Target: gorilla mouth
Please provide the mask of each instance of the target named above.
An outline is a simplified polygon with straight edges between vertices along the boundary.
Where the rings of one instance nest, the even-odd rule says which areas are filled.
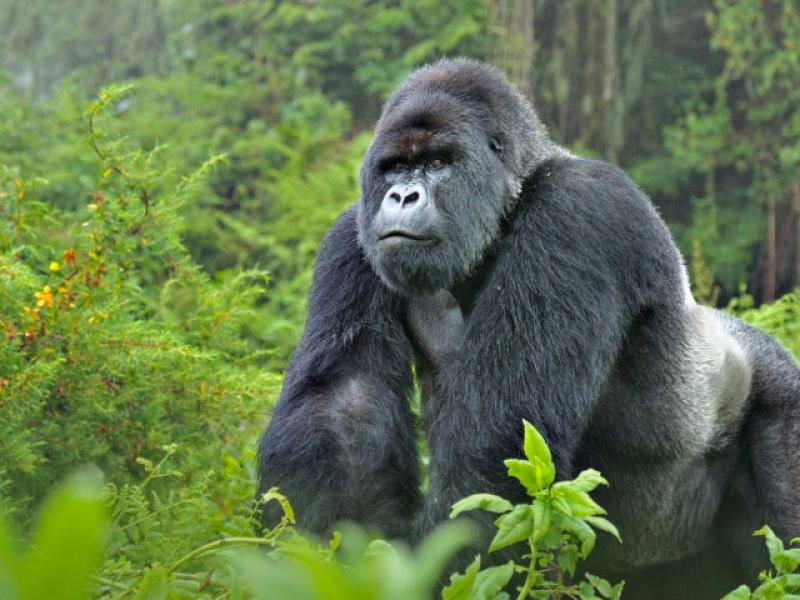
[[[406,240],[418,242],[426,242],[433,241],[433,238],[424,236],[406,231],[400,230],[391,230],[384,233],[379,236],[379,241],[395,241]]]

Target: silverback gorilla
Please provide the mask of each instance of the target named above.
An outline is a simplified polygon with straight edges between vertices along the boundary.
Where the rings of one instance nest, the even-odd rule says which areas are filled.
[[[361,171],[362,198],[344,212],[321,244],[304,333],[291,359],[281,395],[259,447],[261,491],[277,484],[295,505],[301,527],[323,533],[340,519],[354,519],[396,537],[420,536],[446,518],[453,502],[473,492],[493,492],[520,502],[525,491],[504,472],[503,459],[521,455],[522,418],[532,421],[551,445],[559,478],[572,478],[581,468],[597,467],[612,484],[598,496],[625,542],[598,543],[589,570],[628,581],[625,598],[715,598],[756,574],[766,554],[750,534],[766,521],[783,537],[800,535],[800,371],[796,362],[772,339],[742,322],[693,302],[682,258],[652,203],[622,171],[605,163],[576,157],[552,141],[531,107],[500,73],[484,64],[462,59],[441,61],[414,72],[386,103]],[[422,422],[430,453],[430,485],[424,500],[420,492],[415,417],[409,406],[415,365],[422,398]],[[266,510],[265,525],[276,516]]]

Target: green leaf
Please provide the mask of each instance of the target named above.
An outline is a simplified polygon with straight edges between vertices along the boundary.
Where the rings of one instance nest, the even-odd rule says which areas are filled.
[[[800,563],[800,549],[794,549],[786,550],[782,541],[767,525],[756,531],[753,535],[765,537],[765,541],[770,555],[770,560],[775,567],[779,574],[783,574],[790,573],[795,570]]]
[[[624,581],[618,583],[613,586],[611,596],[610,595],[611,600],[618,600],[622,597],[622,593],[624,589],[625,583]]]
[[[562,498],[569,504],[573,517],[583,517],[606,514],[606,511],[601,507],[585,492],[578,489],[573,486],[572,482],[562,482],[553,486],[553,495]]]
[[[525,455],[529,461],[533,462],[538,460],[547,465],[548,464],[552,465],[552,457],[548,445],[541,435],[531,423],[523,419],[524,433],[524,440],[523,447]]]
[[[556,495],[551,494],[550,496],[551,504],[552,508],[556,511],[566,516],[571,517],[572,515],[572,510],[569,504],[563,498]]]
[[[370,558],[370,559],[396,555],[397,551],[388,541],[381,538],[370,541],[364,551],[364,556]]]
[[[575,518],[564,518],[562,521],[562,528],[571,533],[577,538],[581,545],[580,555],[583,559],[591,552],[594,547],[596,540],[596,535],[594,531],[583,519]]]
[[[456,573],[452,574],[450,578],[450,584],[442,590],[442,600],[469,600],[475,583],[476,577],[479,571],[481,562],[480,555],[477,555],[470,565],[468,566],[463,575]]]
[[[19,600],[20,598],[16,577],[19,568],[16,554],[10,543],[11,539],[5,520],[0,517],[0,598],[11,600]]]
[[[94,571],[99,566],[102,559],[108,532],[106,507],[101,495],[101,478],[97,472],[88,472],[71,478],[48,497],[39,516],[39,522],[32,540],[32,549],[21,568],[20,583],[25,598],[47,598],[51,600],[72,600],[86,597]]]
[[[585,575],[586,578],[599,593],[606,598],[611,598],[613,591],[611,584],[606,580],[597,576],[595,576],[587,572]]]
[[[606,519],[602,517],[592,516],[588,516],[583,519],[596,529],[604,531],[612,535],[621,543],[623,542],[616,526]]]
[[[574,575],[578,559],[579,559],[577,547],[572,544],[566,546],[562,546],[557,558],[557,563],[560,569],[571,577]]]
[[[789,573],[788,574],[780,575],[773,580],[777,582],[787,591],[797,592],[800,591],[800,573]]]
[[[540,460],[536,459],[532,462],[526,460],[514,459],[508,459],[503,462],[508,468],[508,475],[517,478],[526,489],[528,495],[532,497],[538,492],[550,486],[554,480],[555,472],[551,464],[549,467]]]
[[[545,440],[532,424],[523,419],[524,433],[523,449],[525,455],[534,468],[536,473],[534,478],[535,484],[533,493],[551,485],[555,479],[555,468],[549,448]],[[532,495],[530,488],[528,492]]]
[[[495,513],[503,513],[512,510],[512,505],[508,500],[492,494],[482,493],[471,495],[460,500],[453,505],[450,515],[451,520],[463,512],[478,509]]]
[[[721,600],[749,600],[751,597],[751,592],[750,588],[746,585],[741,585],[733,591],[723,596]]]
[[[549,500],[544,498],[536,498],[532,506],[533,526],[530,536],[534,542],[540,540],[549,531],[552,519],[552,511]]]
[[[134,599],[137,600],[164,600],[167,596],[169,581],[169,575],[164,565],[156,564],[148,568],[138,586]]]
[[[588,469],[583,471],[571,482],[574,487],[584,492],[590,492],[597,488],[600,485],[604,485],[608,486],[608,482],[599,472],[593,469]]]
[[[581,600],[594,600],[598,597],[595,594],[594,588],[586,581],[581,581],[579,588],[579,596]]]
[[[452,556],[469,544],[475,542],[478,537],[477,532],[477,527],[471,520],[461,520],[454,522],[446,522],[438,526],[418,547],[416,553],[417,565],[414,570],[416,583],[427,589],[432,589],[440,579],[443,572]],[[398,551],[392,547],[396,556]]]
[[[491,543],[489,549],[489,553],[527,539],[531,535],[534,525],[533,507],[530,505],[515,505],[512,511],[498,518],[495,522],[498,528],[498,531]]]
[[[469,600],[493,600],[502,590],[510,580],[514,571],[514,562],[510,561],[506,564],[486,569],[478,573],[473,590]]]
[[[772,561],[779,573],[785,574],[794,572],[800,564],[800,549],[797,548],[793,549],[788,549],[777,553],[772,557]]]
[[[503,462],[508,467],[508,475],[517,479],[525,488],[528,495],[533,496],[543,488],[539,483],[538,478],[537,471],[533,463],[525,460],[513,459],[508,459]]]

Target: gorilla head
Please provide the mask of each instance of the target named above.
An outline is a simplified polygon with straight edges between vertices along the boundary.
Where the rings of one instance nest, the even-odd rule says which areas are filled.
[[[497,235],[504,216],[512,209],[526,175],[554,149],[530,106],[499,72],[484,64],[461,59],[444,60],[415,72],[386,104],[361,170],[362,195],[358,216],[359,240],[372,266],[388,286],[404,294],[450,287],[472,271]]]

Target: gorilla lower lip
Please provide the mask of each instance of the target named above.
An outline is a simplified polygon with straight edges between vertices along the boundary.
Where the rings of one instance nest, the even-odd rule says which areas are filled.
[[[431,241],[431,238],[404,231],[391,231],[379,236],[379,241],[397,241],[404,240],[422,242]]]

